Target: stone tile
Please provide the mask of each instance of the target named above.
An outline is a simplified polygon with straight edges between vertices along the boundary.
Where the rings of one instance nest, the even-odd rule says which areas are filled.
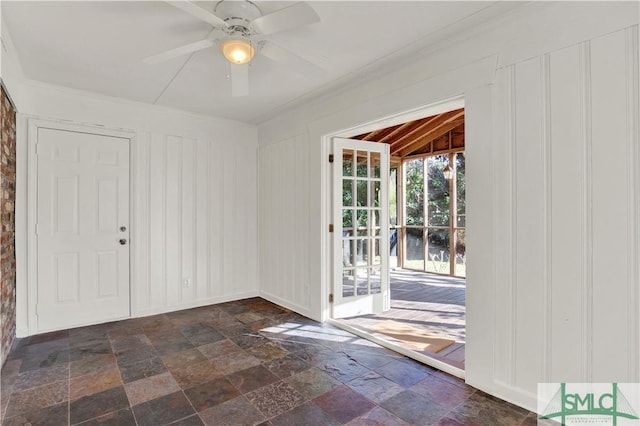
[[[12,388],[20,372],[21,365],[22,361],[21,359],[7,359],[7,360],[1,370],[0,375],[0,391],[4,394],[7,388]]]
[[[429,425],[438,421],[447,413],[448,409],[439,405],[434,402],[429,400],[423,396],[408,390],[405,390],[400,393],[380,404],[385,409],[389,411],[398,417],[411,424],[418,425]]]
[[[150,377],[167,372],[166,368],[162,361],[158,356],[129,364],[127,364],[120,366],[120,372],[124,383],[127,383]]]
[[[288,354],[288,352],[276,343],[272,342],[267,342],[262,344],[248,348],[246,352],[250,354],[263,361],[270,361],[275,359],[280,358]]]
[[[336,426],[340,424],[327,415],[325,412],[315,405],[309,402],[307,402],[290,411],[282,414],[270,420],[270,423],[275,426],[298,426],[302,425],[309,426]]]
[[[117,353],[126,350],[134,349],[149,346],[151,346],[151,342],[145,334],[136,334],[132,335],[128,335],[124,337],[111,338],[111,343],[113,350]]]
[[[213,362],[209,360],[198,364],[193,364],[183,368],[174,369],[171,373],[174,378],[183,389],[207,382],[221,376],[223,374],[217,370]]]
[[[69,409],[67,401],[59,404],[38,410],[30,411],[3,421],[2,424],[6,426],[20,426],[24,425],[41,426],[60,426],[68,423],[68,411]]]
[[[260,364],[260,360],[257,358],[242,351],[226,355],[212,359],[211,361],[217,370],[226,375],[252,367]]]
[[[68,344],[69,334],[69,330],[62,330],[61,331],[57,331],[46,333],[36,335],[30,337],[29,341],[29,345],[52,341],[57,340],[61,340],[66,339]]]
[[[325,371],[334,378],[344,383],[348,382],[371,371],[343,354],[329,359],[318,365],[318,367]]]
[[[277,376],[281,378],[289,377],[310,368],[310,365],[295,355],[293,354],[289,354],[283,357],[274,359],[263,363],[264,366]]]
[[[258,334],[241,334],[241,335],[230,337],[230,340],[237,344],[241,349],[246,349],[266,343],[268,341],[265,337]]]
[[[217,342],[227,338],[218,331],[209,331],[211,332],[206,332],[199,334],[193,335],[186,338],[191,342],[194,346],[199,346]]]
[[[237,344],[230,340],[225,339],[214,343],[203,345],[196,348],[202,353],[202,354],[208,358],[215,358],[229,354],[237,352],[243,350]]]
[[[341,383],[323,371],[315,367],[314,367],[287,378],[283,380],[308,399],[312,399],[342,384]]]
[[[427,378],[408,389],[422,395],[444,407],[452,409],[464,401],[474,393],[473,388],[469,387],[463,388],[442,380],[434,376],[428,376]]]
[[[216,334],[220,336],[220,340],[223,339],[222,334],[217,331],[214,327],[205,323],[201,323],[197,322],[193,319],[186,321],[184,326],[179,327],[180,332],[187,338],[202,334],[208,333],[212,333]]]
[[[188,350],[167,355],[162,356],[162,361],[166,367],[170,370],[178,368],[183,368],[189,365],[206,361],[207,359],[198,349],[194,348]]]
[[[438,379],[446,381],[456,386],[466,389],[474,389],[466,384],[464,380],[439,370],[435,370],[433,373],[434,377],[437,377]]]
[[[60,339],[58,340],[41,342],[36,344],[23,344],[13,350],[9,355],[9,359],[24,358],[46,358],[52,353],[64,351],[69,349],[69,339]]]
[[[22,372],[38,369],[69,362],[69,349],[55,349],[47,352],[25,356],[22,360],[20,370]]]
[[[387,364],[397,359],[397,357],[389,356],[368,351],[348,351],[347,356],[351,359],[355,361],[359,364],[371,369],[377,368]]]
[[[133,407],[134,415],[139,426],[155,426],[167,424],[189,417],[195,413],[190,403],[181,391],[178,391]]]
[[[166,355],[184,351],[189,349],[194,348],[194,345],[185,338],[183,342],[182,340],[163,344],[155,345],[154,346],[159,355]]]
[[[29,412],[55,405],[68,400],[69,395],[68,388],[68,382],[65,380],[46,385],[11,394],[5,414],[5,418],[10,418],[20,414]]]
[[[252,329],[248,326],[238,321],[238,325],[232,325],[228,326],[220,327],[220,331],[228,338],[239,336],[245,334],[254,334]]]
[[[74,377],[106,371],[117,367],[115,355],[111,354],[100,354],[80,359],[69,364],[70,372],[70,377]]]
[[[69,375],[69,363],[55,365],[50,367],[26,371],[18,375],[14,381],[12,391],[15,392],[20,392],[29,389],[59,381],[68,379]]]
[[[211,407],[217,405],[234,398],[240,395],[237,389],[225,378],[219,378],[214,380],[185,390],[184,393],[191,402],[196,411],[199,412]]]
[[[245,395],[250,402],[260,410],[267,418],[271,418],[290,410],[303,403],[306,399],[287,383],[280,381],[266,387],[261,388],[255,391]]]
[[[158,352],[156,350],[153,346],[147,346],[143,347],[130,349],[125,349],[116,352],[116,359],[119,366],[132,363],[137,362],[159,356]]]
[[[376,406],[374,409],[363,415],[353,420],[346,424],[348,426],[408,426],[410,424],[390,413],[384,409]]]
[[[429,374],[429,370],[425,369],[421,364],[407,359],[399,359],[375,369],[376,372],[399,384],[404,387],[409,387],[425,379]]]
[[[243,397],[241,396],[210,408],[199,413],[200,417],[205,424],[211,426],[236,426],[241,425],[246,426],[259,424],[265,421],[265,416]]]
[[[155,332],[150,332],[146,333],[147,336],[152,345],[157,346],[168,344],[179,343],[188,341],[186,338],[178,329],[173,328],[169,329]]]
[[[131,407],[142,403],[180,390],[181,389],[179,385],[174,379],[170,373],[166,372],[161,374],[132,382],[126,383],[124,386]]]
[[[342,385],[314,399],[313,402],[332,417],[341,423],[346,423],[359,416],[373,409],[375,405],[370,401],[350,388],[345,385]]]
[[[259,314],[260,313],[252,312],[246,312],[236,315],[235,314],[235,318],[241,322],[245,324],[247,324],[264,319],[264,316]]]
[[[193,415],[173,423],[170,423],[171,426],[204,426],[204,424],[198,415]]]
[[[459,421],[451,418],[447,416],[446,416],[442,418],[437,422],[433,424],[435,425],[433,426],[484,426],[480,424],[468,419],[463,421]],[[534,425],[536,425],[535,422]]]
[[[119,386],[102,392],[87,396],[81,398],[71,402],[70,407],[70,423],[74,424],[99,417],[112,412],[121,410],[129,407],[129,402],[123,387]]]
[[[112,353],[112,349],[109,340],[105,337],[106,338],[93,340],[71,347],[69,353],[69,360],[74,361],[85,358],[90,357],[101,354],[108,354]]]
[[[129,408],[109,413],[100,417],[95,418],[79,424],[85,426],[136,426],[136,422],[132,412],[130,408]]]
[[[99,372],[71,378],[69,382],[69,386],[70,400],[74,400],[85,396],[97,393],[119,386],[123,384],[119,371],[114,365],[114,368],[103,372]]]
[[[504,425],[514,425],[522,423],[529,413],[528,411],[479,391],[477,391],[449,413],[448,417],[460,422],[473,421],[481,424]]]
[[[279,380],[277,377],[261,365],[259,365],[233,373],[226,378],[242,393],[247,393],[259,388],[275,382]]]
[[[403,391],[403,387],[373,371],[347,383],[347,385],[367,398],[376,403],[380,403]]]

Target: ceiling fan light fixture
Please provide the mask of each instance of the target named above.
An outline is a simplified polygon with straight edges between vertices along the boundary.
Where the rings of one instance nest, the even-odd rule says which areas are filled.
[[[224,56],[230,63],[240,65],[248,63],[252,60],[255,55],[256,51],[253,45],[248,40],[242,39],[228,39],[221,42],[220,48]]]

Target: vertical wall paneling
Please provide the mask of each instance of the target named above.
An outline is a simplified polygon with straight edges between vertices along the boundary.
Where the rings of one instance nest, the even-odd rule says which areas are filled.
[[[593,174],[592,112],[591,91],[591,74],[590,41],[579,44],[579,67],[581,130],[582,152],[582,244],[582,248],[581,331],[582,339],[581,346],[582,356],[581,365],[582,371],[581,375],[583,381],[591,382],[593,373],[593,260]]]
[[[196,238],[194,230],[196,217],[195,194],[196,190],[195,183],[195,175],[197,171],[197,166],[195,154],[195,146],[196,140],[184,138],[182,142],[182,161],[181,168],[182,174],[181,178],[182,184],[180,205],[182,210],[181,219],[181,259],[182,301],[191,301],[195,300],[197,283],[196,282]]]
[[[140,307],[149,305],[150,286],[149,263],[150,232],[149,231],[150,221],[143,218],[149,218],[149,181],[148,177],[150,169],[149,142],[151,136],[147,133],[139,133],[134,144],[136,151],[132,159],[133,169],[135,173],[135,188],[132,192],[132,202],[135,206],[136,217],[130,218],[130,231],[132,252],[134,256],[132,260],[134,274],[131,288],[132,312],[137,312]]]
[[[228,161],[226,157],[227,154],[220,145],[209,144],[209,188],[208,192],[209,228],[208,256],[209,262],[209,295],[212,297],[219,297],[224,294],[223,283],[225,275],[224,262],[223,256],[225,244],[223,233],[225,219],[224,215],[225,203],[221,201],[224,199],[225,173],[224,163]],[[227,181],[231,184],[231,179]]]
[[[167,288],[166,267],[167,263],[166,252],[166,200],[167,196],[166,175],[166,156],[167,142],[165,136],[153,133],[150,145],[149,155],[150,159],[149,174],[150,189],[149,194],[149,233],[150,237],[149,244],[149,280],[151,284],[148,289],[149,293],[149,305],[144,308],[166,305]]]
[[[210,145],[202,139],[197,139],[195,149],[195,207],[194,220],[195,228],[198,232],[194,231],[195,249],[195,262],[196,266],[194,272],[193,283],[196,299],[204,299],[210,297],[209,290],[210,277],[209,258],[210,249],[209,244],[210,240],[209,205],[209,192],[211,189],[210,183],[209,150]]]
[[[550,54],[544,54],[541,59],[541,82],[542,136],[543,140],[542,145],[544,168],[543,166],[544,203],[543,222],[544,234],[543,251],[544,249],[543,273],[544,285],[542,290],[543,294],[542,298],[543,302],[540,313],[542,318],[543,334],[541,343],[543,372],[541,382],[551,382],[550,374],[552,361],[550,341],[553,332],[552,325],[552,308],[553,304],[552,293],[552,270],[553,254],[551,242],[553,225],[552,220],[552,195],[551,140],[550,77]]]
[[[583,203],[581,193],[583,173],[582,160],[583,145],[581,139],[581,116],[579,70],[579,57],[578,46],[574,46],[550,54],[550,66],[551,168],[552,184],[551,211],[552,233],[551,250],[553,254],[553,261],[551,267],[552,281],[551,285],[552,311],[551,324],[552,332],[549,344],[553,361],[550,374],[554,381],[582,381],[582,370],[580,361],[582,357],[581,314],[582,274],[583,270],[582,247],[582,209]]]
[[[627,117],[629,87],[627,78],[625,33],[621,31],[593,40],[590,44],[590,73],[592,154],[590,183],[592,194],[592,238],[597,244],[592,245],[592,297],[599,302],[590,304],[592,337],[594,343],[592,350],[592,379],[597,382],[623,381],[628,379],[629,357],[631,353],[628,328],[633,326],[629,320],[633,315],[627,302],[630,278],[627,264],[638,260],[629,257],[633,252],[629,252],[628,238],[633,218],[629,216],[629,177],[633,172],[629,167],[629,141]]]
[[[181,302],[181,293],[182,281],[181,277],[182,253],[182,242],[180,237],[182,232],[182,210],[181,206],[182,196],[182,151],[183,139],[175,136],[168,136],[166,142],[166,173],[163,178],[166,190],[165,207],[165,218],[166,240],[165,250],[166,268],[166,292],[167,300]]]
[[[640,37],[638,26],[626,29],[626,55],[627,113],[627,136],[628,142],[627,165],[629,171],[628,178],[628,211],[630,228],[627,242],[628,258],[628,286],[627,295],[628,311],[630,312],[628,336],[630,351],[628,359],[629,369],[629,380],[633,382],[640,381],[640,326],[640,266],[640,262],[635,261],[640,255],[640,226],[637,221],[640,216],[640,156],[639,135],[640,109],[639,105],[640,97],[640,74],[639,69],[640,57],[639,53]]]
[[[515,192],[513,204],[516,218],[512,227],[515,237],[513,250],[516,257],[514,264],[513,316],[512,341],[515,360],[512,364],[513,383],[518,387],[534,389],[542,376],[542,322],[531,322],[531,318],[537,317],[542,310],[544,282],[544,217],[545,213],[544,180],[543,114],[542,101],[543,92],[541,76],[542,58],[535,58],[515,65],[515,108],[513,170]],[[527,333],[519,332],[526,325]],[[525,364],[528,368],[517,368]]]
[[[511,120],[505,120],[505,117],[512,117],[512,90],[511,82],[513,78],[512,69],[508,67],[497,70],[494,97],[494,108],[493,169],[493,184],[495,189],[493,225],[495,234],[494,257],[494,280],[495,302],[494,326],[495,330],[494,339],[493,365],[495,366],[495,381],[511,385],[511,348],[510,344],[511,332],[510,314],[508,309],[511,297],[511,279],[509,268],[512,253],[509,248],[511,215],[510,201],[511,197],[510,156]]]

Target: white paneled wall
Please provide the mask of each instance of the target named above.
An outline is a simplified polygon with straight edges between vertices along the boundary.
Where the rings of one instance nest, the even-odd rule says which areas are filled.
[[[500,69],[497,73],[494,89],[496,123],[494,146],[495,159],[496,229],[495,247],[496,343],[494,354],[495,380],[504,387],[516,389],[525,396],[534,397],[537,383],[543,381],[635,382],[639,380],[639,329],[638,220],[639,216],[638,143],[638,30],[636,26]]]
[[[243,298],[257,295],[256,228],[256,153],[253,144],[224,143],[213,138],[188,138],[156,133],[144,133],[136,144],[136,203],[137,217],[134,249],[137,260],[134,301],[134,312],[140,315],[223,301]]]
[[[259,240],[261,285],[260,292],[262,296],[305,315],[309,315],[309,292],[310,276],[308,243],[311,230],[309,222],[309,155],[306,135],[300,135],[285,140],[279,143],[262,147],[259,151],[258,178],[259,204]]]

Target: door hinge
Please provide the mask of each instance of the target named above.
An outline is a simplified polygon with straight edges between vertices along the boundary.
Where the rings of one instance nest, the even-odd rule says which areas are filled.
[[[333,154],[329,154],[329,162],[332,163],[334,162],[334,156]]]
[[[334,226],[333,224],[329,224],[329,232],[334,232]]]
[[[333,303],[334,301],[334,296],[333,294],[329,294],[329,303]]]

